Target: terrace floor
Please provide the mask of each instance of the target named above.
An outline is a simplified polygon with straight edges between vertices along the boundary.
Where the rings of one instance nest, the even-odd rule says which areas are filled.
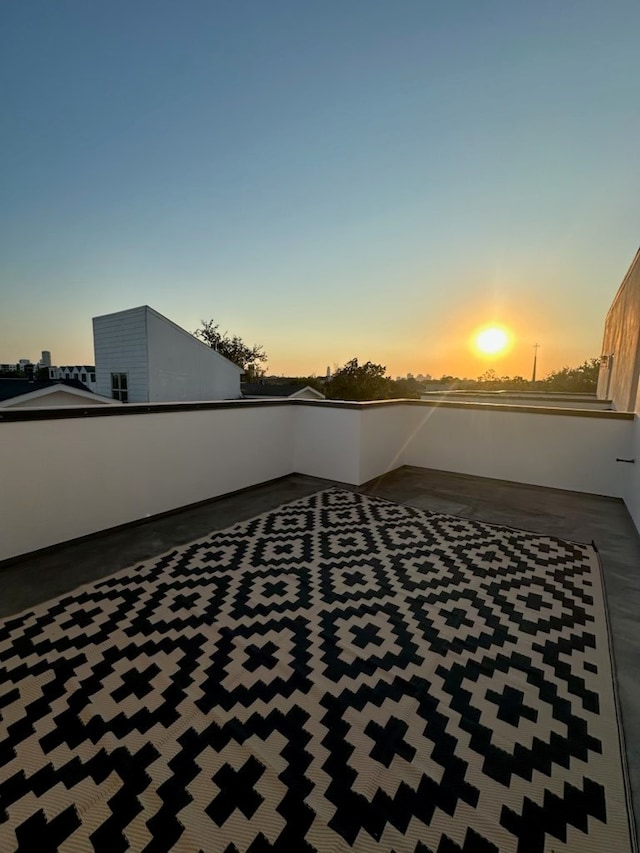
[[[424,469],[404,467],[365,484],[357,490],[416,507],[584,542],[594,542],[600,554],[604,571],[618,685],[637,829],[640,836],[640,680],[637,673],[640,662],[640,629],[637,622],[640,611],[640,539],[622,502],[616,499]],[[294,475],[139,524],[57,547],[47,552],[21,559],[0,569],[0,617],[12,614],[163,552],[316,491],[338,484],[309,476]]]

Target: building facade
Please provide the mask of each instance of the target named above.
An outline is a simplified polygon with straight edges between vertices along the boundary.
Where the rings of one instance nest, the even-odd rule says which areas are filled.
[[[96,371],[96,392],[125,403],[206,401],[240,398],[240,378],[243,370],[174,323],[148,306],[140,307],[93,318],[93,325]]]
[[[619,411],[640,412],[640,390],[639,386],[640,368],[640,250],[639,250],[621,284],[606,316],[597,393],[599,399],[610,398],[615,409]]]
[[[96,374],[94,365],[65,365],[63,366],[53,366],[48,368],[49,374],[49,378],[55,380],[68,380],[72,379],[82,383],[91,391],[96,392]]]

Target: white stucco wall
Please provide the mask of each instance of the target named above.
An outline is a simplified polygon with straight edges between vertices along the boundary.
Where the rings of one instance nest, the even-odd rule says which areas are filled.
[[[307,406],[293,406],[293,464],[296,472],[352,484],[360,484],[360,445],[361,411],[353,409],[326,408],[319,405],[311,404]]]
[[[235,399],[240,398],[240,369],[218,353],[175,324],[152,309],[147,308],[147,321],[149,378],[149,402],[178,402]]]
[[[405,464],[564,489],[625,498],[629,474],[628,467],[615,461],[616,457],[625,457],[630,453],[633,436],[633,421],[606,417],[590,417],[505,411],[500,409],[450,408],[442,407],[411,407],[406,431],[412,436],[405,451]]]
[[[626,464],[624,468],[628,468],[628,480],[627,493],[625,496],[625,502],[636,527],[640,533],[640,416],[636,415],[633,427],[633,435],[629,458],[635,459],[634,464]]]
[[[146,329],[146,306],[141,306],[133,309],[93,318],[93,328],[96,374],[96,393],[112,398],[111,373],[128,373],[128,403],[148,402],[148,363]]]
[[[624,498],[640,530],[640,422],[615,416],[591,417],[506,411],[496,408],[397,405],[350,408],[326,407],[322,403],[259,405],[240,402],[228,408],[127,414],[69,418],[0,422],[0,560],[224,494],[294,472],[357,485],[404,464]],[[633,458],[639,459],[635,465],[615,462],[616,457]],[[74,449],[71,455],[60,451],[61,447]]]
[[[293,414],[289,406],[178,412],[1,423],[0,464],[2,475],[0,486],[0,560],[270,480],[293,472]]]
[[[406,450],[412,439],[412,425],[414,421],[411,408],[407,406],[386,406],[381,408],[364,407],[362,413],[360,452],[360,483],[364,483],[374,478],[397,468],[405,464]]]

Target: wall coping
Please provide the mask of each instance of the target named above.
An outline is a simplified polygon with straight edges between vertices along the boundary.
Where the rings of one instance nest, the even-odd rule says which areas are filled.
[[[433,389],[421,392],[422,398],[445,396],[454,399],[459,396],[471,396],[501,399],[544,400],[550,401],[585,402],[590,402],[602,405],[613,402],[609,399],[597,398],[596,393],[542,392],[527,392],[503,390],[482,390],[462,389],[438,390]]]
[[[397,399],[364,402],[292,399],[280,400],[238,400],[160,403],[125,404],[121,406],[61,407],[52,407],[16,409],[0,409],[0,424],[11,422],[106,417],[116,417],[177,412],[287,406],[305,406],[362,411],[377,408],[395,407],[400,405],[434,408],[478,410],[567,417],[600,418],[615,420],[634,420],[635,413],[603,410],[582,409],[466,401]]]

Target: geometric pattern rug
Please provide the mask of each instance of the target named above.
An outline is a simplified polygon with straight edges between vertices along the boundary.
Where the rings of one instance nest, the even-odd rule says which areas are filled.
[[[333,488],[285,505],[0,622],[0,851],[125,851],[413,851],[423,853],[557,853],[564,851],[627,853],[633,849],[599,562],[591,546],[425,511]]]

